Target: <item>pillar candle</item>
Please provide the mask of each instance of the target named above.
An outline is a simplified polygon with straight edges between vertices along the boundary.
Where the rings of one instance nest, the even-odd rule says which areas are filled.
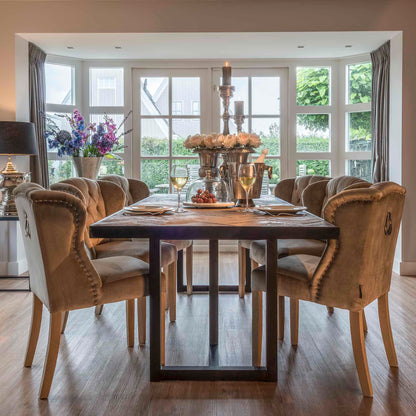
[[[244,101],[235,101],[234,104],[234,115],[238,116],[240,115],[244,115]]]
[[[223,81],[223,85],[231,85],[231,68],[228,63],[229,62],[226,62],[224,67],[222,67],[222,73]]]

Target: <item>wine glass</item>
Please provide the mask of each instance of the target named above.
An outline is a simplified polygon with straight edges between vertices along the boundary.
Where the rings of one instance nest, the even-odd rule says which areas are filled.
[[[255,183],[256,179],[256,167],[254,163],[241,163],[239,167],[238,174],[238,179],[246,194],[246,206],[243,212],[253,212],[253,210],[249,209],[248,196],[250,190]]]
[[[181,191],[186,184],[188,180],[188,170],[186,167],[178,165],[174,165],[171,170],[170,177],[172,184],[177,191],[178,193],[178,204],[177,208],[174,212],[181,213],[185,212],[185,211],[180,205],[180,197]]]

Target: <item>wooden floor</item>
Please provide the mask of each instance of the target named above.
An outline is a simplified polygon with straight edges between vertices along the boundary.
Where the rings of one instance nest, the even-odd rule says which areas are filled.
[[[37,398],[45,352],[48,326],[45,312],[38,347],[32,369],[22,368],[30,319],[31,293],[0,293],[0,415],[234,415],[416,415],[416,278],[393,276],[391,296],[391,319],[400,368],[395,371],[389,368],[384,350],[379,327],[376,304],[370,305],[366,311],[369,330],[366,339],[367,352],[374,390],[374,399],[362,399],[351,347],[348,313],[337,309],[332,317],[328,315],[325,307],[301,302],[300,313],[299,346],[296,350],[291,347],[287,329],[284,342],[279,344],[279,384],[250,382],[173,382],[149,383],[149,347],[126,348],[124,304],[106,305],[102,317],[95,317],[93,309],[70,312],[66,333],[62,337],[58,362],[49,400],[40,402]],[[208,359],[208,295],[201,294],[190,296],[178,295],[177,324],[167,325],[167,364],[206,364]],[[243,301],[236,294],[220,295],[219,364],[249,365],[251,357],[250,335],[251,296],[247,294]],[[237,283],[237,254],[221,254],[221,283]],[[194,267],[195,283],[207,283],[208,259],[206,254],[195,254]]]

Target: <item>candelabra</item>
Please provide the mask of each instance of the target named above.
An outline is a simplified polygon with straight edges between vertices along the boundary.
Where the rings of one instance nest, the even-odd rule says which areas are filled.
[[[234,120],[236,125],[237,131],[237,133],[240,133],[242,130],[242,126],[244,122],[245,116],[241,114],[237,115],[234,115]]]
[[[222,85],[220,86],[219,87],[220,97],[221,97],[223,101],[224,111],[222,117],[224,125],[223,131],[223,135],[227,135],[230,134],[229,129],[229,118],[230,120],[229,108],[230,100],[233,96],[235,89],[235,87],[230,85]]]

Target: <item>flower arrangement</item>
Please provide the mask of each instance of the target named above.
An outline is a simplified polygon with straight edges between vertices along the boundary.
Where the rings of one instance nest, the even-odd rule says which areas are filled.
[[[209,134],[199,134],[187,137],[187,138],[184,142],[184,146],[189,149],[199,150],[210,149],[225,149],[229,150],[234,149],[240,149],[244,148],[250,150],[254,148],[258,148],[261,144],[260,138],[257,134],[240,132],[237,135],[231,134],[226,135],[213,133]]]
[[[111,117],[104,115],[104,121],[97,123],[90,123],[86,124],[83,116],[78,110],[74,110],[72,116],[56,114],[59,117],[65,117],[68,121],[71,128],[71,132],[60,129],[53,119],[45,115],[44,116],[46,124],[45,135],[50,149],[56,149],[59,157],[66,155],[74,157],[115,157],[110,153],[122,149],[119,142],[121,137],[131,132],[131,130],[125,131],[120,130],[130,115],[131,110],[118,127],[115,124]]]

